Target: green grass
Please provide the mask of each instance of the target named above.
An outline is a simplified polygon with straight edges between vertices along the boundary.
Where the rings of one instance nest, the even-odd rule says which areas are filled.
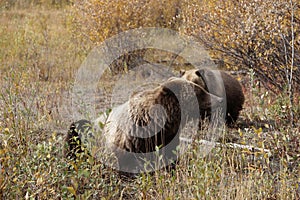
[[[246,105],[240,117],[245,120],[265,121],[246,128],[236,129],[227,129],[224,134],[224,142],[232,135],[235,142],[270,149],[273,157],[269,158],[261,153],[224,148],[216,148],[207,156],[203,158],[199,153],[199,145],[194,144],[192,149],[186,152],[173,175],[160,170],[154,174],[145,174],[133,180],[124,180],[119,178],[116,173],[106,168],[101,163],[92,160],[72,163],[64,158],[64,138],[70,123],[68,116],[69,111],[65,109],[69,103],[67,99],[69,90],[72,86],[76,71],[91,48],[89,43],[76,39],[76,33],[72,28],[70,15],[66,11],[70,8],[66,7],[58,8],[31,7],[24,9],[2,9],[0,13],[0,86],[0,161],[1,165],[0,178],[0,197],[4,199],[72,199],[75,195],[76,199],[154,199],[295,199],[300,198],[299,186],[300,182],[300,148],[299,143],[300,133],[298,128],[291,128],[287,122],[288,110],[285,95],[278,96],[259,91],[256,85],[245,84],[246,94]],[[299,112],[299,107],[294,109]]]

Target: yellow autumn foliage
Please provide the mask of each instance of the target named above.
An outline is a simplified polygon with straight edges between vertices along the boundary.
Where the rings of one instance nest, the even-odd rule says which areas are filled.
[[[282,91],[288,83],[292,83],[286,79],[290,78],[296,88],[299,88],[300,82],[300,8],[299,0],[279,0],[275,1],[269,0],[251,0],[243,1],[230,0],[226,1],[218,0],[210,0],[196,1],[191,0],[191,7],[182,14],[185,34],[193,35],[201,41],[211,52],[211,56],[216,60],[226,65],[222,66],[228,69],[253,69],[256,75],[267,88]]]
[[[218,63],[222,63],[222,67],[235,70],[242,69],[253,69],[256,75],[267,88],[277,90],[283,90],[287,84],[292,82],[295,86],[299,87],[300,83],[300,12],[300,6],[298,0],[279,0],[275,2],[271,0],[251,0],[243,1],[230,0],[226,1],[220,0],[204,0],[200,1],[196,0],[166,0],[162,1],[158,0],[145,0],[141,1],[133,0],[122,1],[118,0],[89,0],[83,1],[75,0],[74,5],[74,21],[77,25],[78,34],[87,38],[94,44],[97,45],[106,39],[126,30],[143,27],[156,27],[169,28],[181,32],[182,34],[191,35],[203,43],[210,52],[212,58]],[[117,65],[123,62],[130,60],[131,56],[125,57]],[[137,53],[142,57],[144,52]]]
[[[79,0],[74,3],[74,18],[82,35],[87,36],[93,43],[98,44],[106,39],[124,31],[136,28],[147,27],[158,27],[169,28],[177,31],[179,24],[180,0],[167,0],[163,1],[159,0],[145,0],[141,1],[135,0],[128,0],[124,1],[118,0],[93,0],[81,1]]]

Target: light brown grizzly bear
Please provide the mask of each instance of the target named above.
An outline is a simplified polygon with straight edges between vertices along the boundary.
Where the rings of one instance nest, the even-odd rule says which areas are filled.
[[[145,170],[153,170],[161,168],[161,166],[169,166],[173,167],[177,160],[177,156],[174,152],[179,144],[179,138],[180,132],[187,122],[195,123],[195,131],[198,127],[199,112],[208,112],[213,107],[218,107],[223,99],[209,93],[205,89],[194,83],[181,78],[174,77],[166,81],[156,88],[132,94],[127,102],[113,109],[106,121],[103,132],[103,138],[105,141],[105,147],[116,156],[118,163],[110,167],[116,168],[125,175],[130,175],[142,172]],[[72,135],[82,137],[75,132],[81,128],[75,129],[73,125],[68,137],[70,142],[74,142]],[[80,147],[69,145],[74,150],[80,151]],[[157,155],[161,155],[158,164]],[[80,140],[75,143],[81,145]]]
[[[213,70],[206,68],[201,69],[194,69],[180,72],[181,77],[193,82],[205,88],[210,93],[223,98],[226,99],[226,122],[229,125],[233,123],[237,120],[240,111],[242,110],[245,99],[242,88],[241,84],[234,78],[228,74],[224,71],[218,70]],[[226,98],[225,97],[226,94]]]
[[[140,92],[131,95],[129,101],[113,110],[107,120],[104,131],[107,147],[113,151],[118,160],[119,166],[119,170],[132,173],[138,173],[145,170],[145,164],[149,163],[148,169],[152,169],[156,166],[151,166],[154,159],[153,155],[159,146],[161,148],[157,153],[162,156],[162,163],[168,166],[171,161],[176,161],[176,156],[174,152],[179,144],[179,133],[188,121],[195,119],[196,124],[195,128],[198,129],[198,124],[199,112],[210,110],[213,107],[217,107],[223,99],[210,94],[201,87],[191,82],[181,78],[172,78],[153,89]],[[198,103],[199,109],[194,108]],[[149,159],[151,162],[144,161]]]

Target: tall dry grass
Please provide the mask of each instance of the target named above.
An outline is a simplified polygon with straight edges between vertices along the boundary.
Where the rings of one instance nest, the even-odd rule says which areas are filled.
[[[241,119],[260,122],[240,129],[226,129],[219,142],[233,141],[243,144],[250,144],[258,147],[270,149],[273,157],[269,157],[262,152],[256,152],[222,147],[216,148],[206,157],[200,157],[199,143],[195,142],[190,150],[185,152],[176,170],[172,173],[158,171],[154,174],[143,174],[135,179],[129,180],[120,179],[116,173],[106,168],[103,164],[92,158],[74,163],[65,159],[63,154],[64,138],[70,123],[67,118],[68,110],[61,109],[68,92],[72,85],[76,71],[92,46],[84,40],[75,40],[70,17],[68,13],[69,6],[56,7],[30,6],[23,8],[18,7],[2,8],[0,15],[1,24],[0,29],[0,143],[0,198],[5,199],[146,199],[299,199],[299,179],[300,175],[299,162],[299,129],[290,127],[281,120],[286,116],[287,108],[286,97],[275,96],[259,87],[256,80],[251,75],[241,78],[250,80],[244,84],[247,99],[244,110],[241,115]]]

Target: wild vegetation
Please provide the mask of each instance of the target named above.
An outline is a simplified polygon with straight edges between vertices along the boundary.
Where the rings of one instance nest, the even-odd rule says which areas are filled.
[[[0,139],[0,198],[5,199],[171,199],[300,199],[300,124],[299,120],[300,112],[299,84],[300,70],[300,42],[299,27],[300,13],[299,2],[295,0],[262,1],[258,0],[242,1],[228,0],[178,1],[174,0],[160,1],[113,1],[95,0],[79,1],[57,0],[21,0],[13,1],[8,0],[0,2]],[[121,179],[115,171],[106,168],[104,164],[91,157],[78,158],[78,163],[64,158],[64,138],[70,125],[69,92],[73,85],[76,72],[92,48],[119,32],[134,28],[153,27],[169,28],[184,34],[193,36],[205,45],[213,59],[223,68],[230,70],[245,70],[245,74],[239,74],[235,77],[243,84],[246,101],[236,128],[226,128],[219,142],[223,144],[230,142],[250,145],[270,150],[270,155],[265,152],[235,148],[220,145],[204,158],[200,155],[201,147],[195,140],[191,149],[185,152],[176,170],[172,173],[158,171],[153,174],[143,174],[132,180]],[[138,52],[130,52],[113,64],[122,74],[127,72],[124,68],[132,57],[140,57],[144,60],[159,62],[167,61],[176,70],[185,63],[177,57],[164,52],[149,49]],[[206,133],[210,130],[205,129],[198,132]]]

